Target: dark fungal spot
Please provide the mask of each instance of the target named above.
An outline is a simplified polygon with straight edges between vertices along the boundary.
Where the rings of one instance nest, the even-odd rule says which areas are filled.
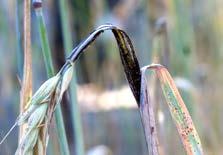
[[[152,135],[154,131],[154,127],[151,127],[151,133]]]
[[[42,7],[42,2],[40,1],[34,1],[33,4],[34,9],[37,9]]]

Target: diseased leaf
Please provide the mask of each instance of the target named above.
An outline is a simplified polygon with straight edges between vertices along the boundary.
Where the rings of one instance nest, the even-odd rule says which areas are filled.
[[[180,136],[185,149],[188,155],[202,155],[203,153],[201,145],[200,139],[194,126],[193,122],[189,113],[183,101],[175,84],[171,76],[165,67],[160,65],[154,64],[152,65],[144,67],[147,69],[154,70],[155,70],[156,73],[160,82],[161,86],[163,92],[173,119],[175,123]]]
[[[102,25],[95,30],[73,50],[71,54],[68,58],[69,61],[75,62],[76,60],[80,55],[100,34],[106,30],[111,30],[113,33],[117,42],[119,49],[120,54],[126,77],[130,85],[130,87],[136,99],[138,105],[139,107],[140,93],[140,84],[141,76],[139,64],[137,59],[135,53],[132,43],[127,34],[113,25],[109,24],[104,24],[106,25]],[[67,67],[65,63],[64,68]]]
[[[141,102],[140,101],[140,92],[141,74],[139,64],[135,54],[135,52],[132,44],[131,41],[128,36],[125,32],[119,29],[112,29],[112,31],[117,41],[118,47],[119,45],[119,50],[122,62],[126,76],[127,79],[129,83],[129,85],[136,99],[137,103]],[[139,107],[139,104],[138,105]]]

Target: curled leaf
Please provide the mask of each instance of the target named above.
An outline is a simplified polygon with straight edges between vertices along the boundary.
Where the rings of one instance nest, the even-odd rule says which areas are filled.
[[[126,77],[130,85],[130,87],[137,102],[139,107],[140,93],[140,84],[141,76],[139,64],[132,44],[131,41],[126,33],[118,28],[111,24],[107,24],[99,26],[96,30],[95,30],[84,40],[73,50],[71,54],[68,58],[68,60],[73,62],[76,61],[79,56],[100,34],[106,30],[111,30],[113,33],[117,42],[119,49],[119,51],[124,69]]]
[[[112,29],[112,31],[114,34],[115,38],[116,38],[120,53],[121,58],[125,73],[131,89],[135,97],[138,104],[139,107],[140,105],[139,106],[140,97],[140,92],[141,78],[141,74],[139,64],[135,54],[135,52],[132,44],[131,41],[128,36],[125,32],[119,29]]]

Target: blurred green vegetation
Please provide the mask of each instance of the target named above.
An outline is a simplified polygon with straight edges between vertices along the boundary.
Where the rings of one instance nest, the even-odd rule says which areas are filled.
[[[74,47],[97,26],[104,23],[111,23],[125,30],[132,40],[141,66],[152,63],[155,55],[158,62],[167,66],[171,74],[175,76],[178,82],[183,98],[191,113],[202,142],[205,154],[223,154],[222,144],[223,130],[222,98],[223,82],[223,44],[223,5],[222,0],[209,0],[205,1],[199,0],[188,1],[184,0],[112,0],[67,0],[68,6],[67,11],[69,23],[60,16],[60,1],[47,0],[43,2],[43,8],[50,45],[53,57],[53,63],[57,71],[63,64],[70,45],[64,42],[64,36],[63,26],[69,24],[71,30],[70,34],[72,40],[68,40]],[[86,151],[95,146],[103,144],[109,147],[115,155],[130,154],[128,155],[146,154],[146,147],[140,120],[137,110],[130,108],[111,109],[104,111],[98,105],[98,99],[100,95],[93,96],[94,92],[115,91],[121,89],[126,83],[115,41],[112,35],[106,32],[100,37],[76,63],[77,73],[76,77],[78,83],[77,92],[85,90],[87,100],[79,99],[81,110],[85,147]],[[2,0],[0,4],[0,100],[0,139],[15,120],[19,112],[19,100],[20,82],[22,74],[23,49],[22,45],[23,39],[23,0],[12,1]],[[163,101],[158,88],[156,93],[158,124],[161,150],[167,154],[182,154],[183,149],[170,115]],[[48,78],[45,70],[36,18],[32,8],[32,42],[34,91]],[[71,154],[76,150],[75,145],[70,106],[70,100],[69,95],[62,104],[62,108]],[[17,130],[12,134],[0,148],[0,154],[13,154],[17,144]],[[165,24],[157,34],[157,24],[163,20]],[[95,101],[93,108],[87,108],[90,101]],[[133,98],[129,92],[116,98],[121,98],[128,95]],[[52,145],[57,148],[59,141],[55,140]],[[109,96],[103,103],[106,107],[106,100],[110,100]],[[53,124],[52,133],[56,130]],[[51,135],[56,139],[56,134]],[[155,48],[151,47],[155,44]],[[87,91],[83,88],[87,87]]]

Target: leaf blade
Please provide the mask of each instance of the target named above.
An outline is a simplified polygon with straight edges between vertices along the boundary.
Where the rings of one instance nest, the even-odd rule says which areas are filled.
[[[116,39],[119,49],[119,51],[121,59],[124,69],[126,77],[129,83],[130,87],[137,102],[138,106],[140,106],[140,96],[141,78],[141,74],[139,65],[134,49],[130,39],[127,34],[123,31],[119,29],[112,29],[112,31]]]
[[[154,69],[157,75],[160,82],[161,86],[163,92],[169,108],[172,117],[174,121],[178,131],[181,138],[181,140],[188,155],[201,155],[204,153],[203,152],[200,139],[194,125],[191,117],[177,88],[175,84],[173,79],[166,68],[161,65],[153,64],[149,66],[147,66],[147,69]]]

